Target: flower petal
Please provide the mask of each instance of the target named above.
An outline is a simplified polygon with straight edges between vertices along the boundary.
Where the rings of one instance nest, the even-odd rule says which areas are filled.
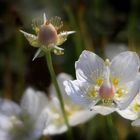
[[[118,109],[117,112],[118,113],[124,118],[126,119],[133,120],[137,119],[138,117],[138,115],[129,109],[121,110]]]
[[[121,100],[117,101],[118,100],[114,101],[117,103],[119,109],[126,109],[136,96],[139,92],[140,88],[140,78],[138,74],[137,77],[135,81],[133,81],[131,87],[129,87],[128,94],[127,92],[126,96],[124,96]]]
[[[0,130],[0,136],[1,140],[11,140],[11,138],[6,131],[4,131]]]
[[[76,126],[76,125],[84,123],[93,118],[96,114],[94,111],[90,111],[85,109],[78,111],[69,117],[69,122],[71,126]]]
[[[30,114],[33,119],[37,120],[39,117],[39,116],[45,107],[46,107],[47,103],[47,99],[44,93],[42,92],[36,91],[31,88],[27,88],[22,98],[21,103],[21,108],[23,109],[23,113],[25,110],[25,112]]]
[[[61,93],[64,98],[64,99],[68,99],[69,98],[67,94],[66,93],[65,89],[63,88],[65,88],[63,84],[64,81],[67,80],[72,80],[72,76],[68,74],[64,73],[60,73],[57,77],[57,82],[58,80],[59,87],[61,91]],[[50,92],[51,97],[56,96],[57,95],[54,85],[52,84],[49,89],[51,90],[49,90]]]
[[[47,134],[51,135],[54,135],[61,134],[67,131],[67,126],[65,124],[61,126],[58,126],[51,124],[50,125],[49,124],[47,128],[46,126],[46,130],[45,128],[43,132],[44,135],[49,135]]]
[[[4,114],[3,115],[0,111],[0,130],[5,131],[6,131],[10,128],[12,127],[12,122],[10,121],[10,117]]]
[[[134,52],[127,51],[122,53],[121,53],[114,58],[111,63],[110,68],[110,72],[112,77],[115,78],[119,79],[120,81],[120,83],[125,83],[131,81],[135,79],[137,75],[139,70],[140,62],[138,55]]]
[[[87,51],[83,51],[79,58],[79,60],[75,63],[76,75],[77,79],[81,81],[89,81],[87,82],[95,84],[97,83],[97,79],[102,79],[104,76],[106,72],[106,67],[103,60],[95,54],[91,52]]]
[[[32,34],[30,34],[21,30],[20,29],[21,34],[22,32],[26,38],[29,42],[31,46],[36,47],[40,47],[40,45],[39,45],[37,36],[36,36]]]
[[[90,107],[90,106],[95,104],[100,100],[96,99],[95,100],[91,98],[87,95],[87,90],[89,87],[90,86],[89,83],[85,82],[81,82],[77,80],[73,81],[69,81],[71,80],[67,81],[64,82],[65,90],[68,96],[69,95],[71,97],[73,101],[84,106],[85,105],[86,107]]]
[[[96,113],[98,113],[102,115],[108,115],[114,112],[116,109],[115,107],[111,107],[99,105],[97,105],[93,107],[92,110],[93,111]]]
[[[140,119],[137,119],[131,123],[131,125],[136,127],[140,127]]]
[[[66,130],[67,132],[67,127],[64,121],[64,120],[61,110],[60,111],[60,107],[59,104],[56,108],[55,104],[51,104],[53,105],[49,106],[48,111],[48,118],[46,124],[46,126],[43,132],[44,135],[49,135],[47,134],[54,135],[64,133]],[[53,108],[49,108],[52,106],[54,105],[55,112],[54,110],[53,112]],[[59,108],[57,108],[58,106]]]
[[[19,115],[21,111],[20,107],[15,103],[7,99],[0,99],[0,112],[8,116],[17,115]]]
[[[39,138],[42,134],[46,126],[46,124],[48,117],[48,113],[46,109],[44,109],[39,116],[39,117],[35,123],[35,125],[34,130],[32,135],[36,138]]]

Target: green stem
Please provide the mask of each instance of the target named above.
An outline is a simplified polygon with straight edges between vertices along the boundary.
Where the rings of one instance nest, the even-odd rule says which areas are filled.
[[[65,122],[66,126],[67,124],[69,135],[69,139],[72,139],[72,135],[68,120],[66,112],[64,106],[63,98],[58,84],[55,73],[53,67],[51,53],[49,50],[46,56],[46,59],[48,66],[49,71],[51,76],[51,78],[56,90],[57,96],[60,102],[60,106],[62,111]]]
[[[112,140],[118,140],[118,137],[117,132],[113,123],[112,116],[110,115],[107,116],[107,121],[109,129],[110,135]]]
[[[65,9],[66,12],[68,16],[70,23],[71,27],[72,25],[74,29],[76,29],[77,32],[76,33],[74,38],[75,48],[76,53],[76,57],[79,58],[79,56],[81,53],[83,49],[83,44],[82,40],[80,36],[80,31],[79,27],[76,22],[74,15],[72,12],[72,10],[70,6],[66,6]]]

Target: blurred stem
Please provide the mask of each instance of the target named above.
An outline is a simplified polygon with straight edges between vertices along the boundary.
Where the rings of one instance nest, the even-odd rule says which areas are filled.
[[[109,128],[109,132],[112,140],[118,140],[118,136],[114,125],[113,122],[111,114],[107,116],[107,123]]]
[[[14,97],[16,101],[20,101],[19,100],[21,97],[23,93],[24,88],[25,76],[25,61],[24,52],[23,48],[24,50],[23,43],[23,38],[20,32],[17,30],[16,35],[16,39],[15,43],[16,47],[16,56],[18,64],[17,71],[17,78],[16,91],[16,95]]]
[[[70,7],[71,6],[66,6],[65,9],[67,13],[70,23],[71,26],[75,29],[76,29],[76,33],[74,39],[75,46],[76,52],[76,57],[79,58],[79,56],[81,53],[83,49],[83,45],[82,40],[80,36],[80,32],[81,32],[77,24],[74,16]]]
[[[103,8],[104,6],[103,0],[94,0],[93,2],[93,6],[95,14],[97,18],[101,17],[102,13],[104,10]]]
[[[78,13],[79,25],[81,33],[81,37],[83,41],[84,47],[85,49],[90,51],[94,51],[93,41],[89,33],[88,34],[87,26],[86,22],[84,21],[86,21],[85,16],[86,11],[85,13],[86,9],[85,8],[81,8]]]
[[[4,96],[5,98],[12,99],[12,84],[11,69],[11,62],[9,57],[10,56],[6,57],[5,62],[5,66],[4,81]]]
[[[128,28],[127,26],[128,30],[128,41],[130,50],[135,51],[140,50],[136,48],[139,48],[139,28],[138,30],[139,24],[139,11],[140,1],[138,0],[131,0],[131,9],[129,17]]]
[[[94,136],[94,135],[96,132],[97,127],[96,126],[96,122],[94,118],[93,120],[91,120],[88,126],[87,131],[86,140],[92,140]]]
[[[57,95],[57,96],[60,102],[60,106],[64,117],[65,123],[67,125],[68,129],[68,133],[69,139],[73,140],[72,139],[72,134],[68,121],[67,115],[64,107],[64,103],[62,95],[57,81],[55,73],[53,67],[51,53],[49,50],[46,55],[46,59],[48,67],[51,77],[53,83],[57,92],[56,91]]]

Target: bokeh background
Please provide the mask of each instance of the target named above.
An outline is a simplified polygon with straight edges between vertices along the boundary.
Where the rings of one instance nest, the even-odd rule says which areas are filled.
[[[26,87],[31,86],[38,90],[45,91],[48,95],[48,87],[51,82],[50,75],[44,58],[42,57],[32,61],[32,57],[36,51],[36,48],[31,47],[25,38],[18,30],[22,29],[32,33],[31,23],[33,19],[40,17],[42,18],[44,11],[49,19],[54,16],[60,16],[64,23],[63,30],[75,30],[76,34],[69,36],[67,41],[61,46],[65,49],[65,54],[61,56],[53,56],[54,67],[56,73],[65,72],[70,74],[75,78],[75,73],[74,64],[83,50],[86,49],[95,52],[103,58],[108,58],[112,59],[117,53],[128,50],[136,51],[140,55],[140,2],[139,0],[50,0],[0,0],[0,96],[6,98],[19,102]],[[85,124],[76,127],[72,129],[75,139],[86,140],[97,140],[95,139],[107,140],[111,139],[106,117],[98,115],[97,116]],[[131,122],[126,120],[114,113],[113,116],[114,125],[120,140],[140,140],[140,129],[131,127]],[[61,139],[66,139],[65,134],[54,136],[52,138],[58,140]],[[44,138],[44,140],[48,138]]]

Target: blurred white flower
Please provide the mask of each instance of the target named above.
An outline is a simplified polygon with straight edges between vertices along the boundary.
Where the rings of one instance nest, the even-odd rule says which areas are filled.
[[[116,110],[116,108],[124,109],[128,107],[128,106],[135,97],[139,90],[140,79],[138,78],[139,68],[139,59],[138,55],[134,52],[129,52],[129,51],[121,53],[115,57],[114,58],[110,63],[108,59],[105,62],[99,57],[95,54],[91,52],[87,51],[83,51],[78,61],[75,63],[76,75],[77,80],[72,81],[72,80],[65,81],[64,83],[66,92],[72,99],[74,101],[77,103],[84,105],[89,108],[89,109],[97,112],[103,115],[106,115]]]
[[[41,52],[53,51],[55,54],[59,55],[63,54],[64,49],[59,47],[58,46],[63,44],[67,39],[68,35],[71,34],[75,33],[75,31],[68,31],[60,32],[61,27],[62,29],[63,23],[60,17],[55,17],[48,20],[47,21],[46,16],[44,12],[43,21],[41,20],[34,21],[32,25],[33,27],[33,29],[37,35],[30,34],[21,30],[20,29],[21,34],[22,32],[26,38],[29,42],[31,46],[38,48],[38,49],[33,59],[33,60],[38,57]]]
[[[45,125],[47,118],[47,112],[45,109],[47,100],[45,95],[42,93],[34,91],[32,88],[28,88],[25,92],[21,101],[21,106],[19,106],[13,102],[8,100],[1,99],[0,102],[0,139],[5,140],[36,140],[42,135]]]
[[[83,123],[87,121],[96,115],[96,113],[92,112],[85,108],[80,105],[73,103],[72,101],[66,93],[64,89],[64,87],[63,82],[66,80],[71,80],[72,78],[71,76],[65,73],[60,73],[57,78],[60,89],[64,100],[64,104],[65,110],[66,111],[70,126],[75,126],[79,124]],[[50,87],[50,99],[48,102],[48,115],[50,118],[48,117],[48,121],[46,124],[46,129],[44,130],[44,134],[51,134],[51,135],[63,133],[63,132],[67,131],[67,127],[65,124],[65,123],[62,112],[61,113],[60,103],[57,97],[56,96],[56,91],[54,86],[52,84]]]
[[[128,46],[124,44],[118,43],[112,43],[108,44],[108,45],[104,47],[104,52],[106,57],[111,60],[117,55],[122,52],[128,51]]]

